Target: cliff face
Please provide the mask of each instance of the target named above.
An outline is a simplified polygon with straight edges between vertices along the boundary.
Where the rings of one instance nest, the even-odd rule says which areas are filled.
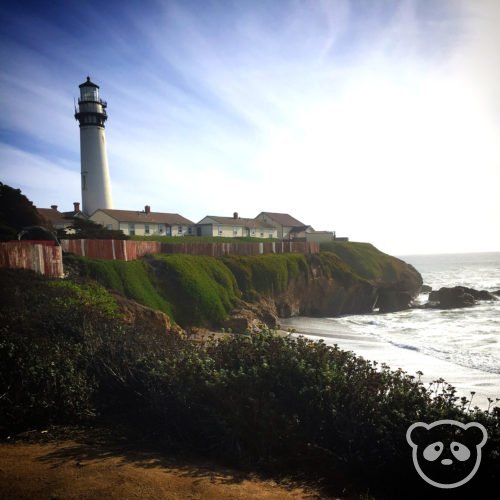
[[[371,312],[377,298],[377,291],[374,286],[366,282],[361,281],[353,283],[349,286],[344,286],[332,278],[324,276],[318,276],[309,280],[298,279],[291,283],[287,291],[274,298],[277,315],[281,317],[287,317],[300,315],[318,317],[330,317],[348,314],[359,314]]]
[[[371,245],[360,243],[331,243],[318,255],[291,254],[250,256],[246,257],[230,256],[219,258],[184,255],[158,255],[140,262],[100,261],[71,257],[73,267],[78,267],[80,275],[95,279],[108,288],[153,309],[160,310],[181,326],[225,326],[234,330],[242,330],[261,321],[273,327],[278,318],[298,315],[317,316],[332,316],[368,313],[378,304],[381,310],[399,310],[408,307],[408,303],[421,287],[422,279],[415,269],[398,259],[382,253]]]
[[[286,272],[270,265],[267,271],[268,283],[262,283],[261,277],[267,256],[260,257],[261,261],[227,257],[225,263],[233,272],[247,302],[246,307],[260,319],[273,327],[277,317],[287,317],[299,315],[322,317],[330,317],[348,314],[371,313],[376,306],[383,312],[407,309],[411,300],[420,290],[422,283],[421,275],[411,266],[400,260],[379,251],[370,244],[340,243],[328,249],[340,251],[325,251],[318,255],[302,256],[286,263]],[[245,307],[239,307],[235,313],[240,320]]]

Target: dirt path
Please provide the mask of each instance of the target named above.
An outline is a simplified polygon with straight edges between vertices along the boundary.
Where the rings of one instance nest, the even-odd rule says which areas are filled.
[[[83,440],[65,440],[60,442],[0,444],[0,499],[95,499],[104,498],[129,499],[136,498],[161,499],[312,499],[321,497],[317,492],[295,485],[278,484],[269,480],[260,480],[247,474],[204,463],[193,464],[189,461],[167,458],[156,452],[145,452],[129,447],[124,443],[110,445],[98,440],[87,439]]]

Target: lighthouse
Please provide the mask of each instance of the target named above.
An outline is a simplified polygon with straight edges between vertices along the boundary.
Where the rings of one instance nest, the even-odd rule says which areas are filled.
[[[108,104],[99,98],[99,86],[93,83],[88,76],[86,81],[80,85],[80,96],[78,100],[78,109],[75,109],[75,119],[79,121],[80,133],[81,171],[82,209],[89,216],[98,209],[105,208],[112,208],[111,187],[105,137],[105,122],[107,118],[106,108]]]

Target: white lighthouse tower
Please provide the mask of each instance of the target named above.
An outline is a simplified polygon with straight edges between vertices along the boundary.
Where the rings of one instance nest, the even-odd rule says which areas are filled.
[[[102,208],[112,208],[111,187],[105,138],[104,123],[107,118],[106,109],[107,103],[99,98],[99,86],[94,84],[88,76],[86,82],[80,85],[80,96],[78,100],[78,109],[75,109],[75,118],[79,121],[80,131],[81,167],[82,209],[85,214],[90,215],[96,210]]]

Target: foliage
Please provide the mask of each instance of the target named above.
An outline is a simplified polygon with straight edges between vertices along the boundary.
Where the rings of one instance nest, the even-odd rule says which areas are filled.
[[[431,391],[418,380],[400,370],[392,371],[334,347],[300,338],[278,336],[270,331],[252,335],[235,335],[201,344],[164,332],[132,329],[120,323],[110,298],[100,286],[65,282],[60,284],[20,271],[1,271],[0,333],[0,427],[5,433],[51,422],[68,423],[100,415],[119,416],[161,440],[252,467],[265,467],[285,473],[319,471],[327,480],[332,470],[339,470],[382,496],[425,498],[430,492],[414,471],[405,437],[408,426],[417,421],[430,422],[446,418],[463,421],[480,421],[487,429],[489,435],[477,481],[493,481],[497,476],[500,459],[500,412],[497,408],[486,412],[471,408],[468,401],[458,406],[454,390],[441,380],[435,382]],[[192,262],[193,267],[206,266],[206,273],[217,273],[221,284],[227,278],[215,258],[213,263]],[[174,270],[187,264],[160,259],[156,264]]]
[[[67,228],[58,230],[58,237],[61,239],[112,239],[125,240],[130,238],[129,236],[124,234],[122,230],[110,230],[99,224],[87,219],[76,217],[72,218],[72,224]]]
[[[31,201],[26,196],[22,194],[20,189],[15,189],[7,185],[0,182],[0,240],[7,241],[5,240],[17,239],[17,235],[24,227],[44,225],[46,222],[40,215]]]
[[[83,359],[88,333],[94,333],[105,324],[116,320],[116,306],[105,290],[96,284],[82,285],[71,283],[48,281],[27,271],[1,270],[2,283],[0,305],[0,428],[37,425],[84,418],[93,414],[92,398],[95,388],[95,379],[86,373]]]

